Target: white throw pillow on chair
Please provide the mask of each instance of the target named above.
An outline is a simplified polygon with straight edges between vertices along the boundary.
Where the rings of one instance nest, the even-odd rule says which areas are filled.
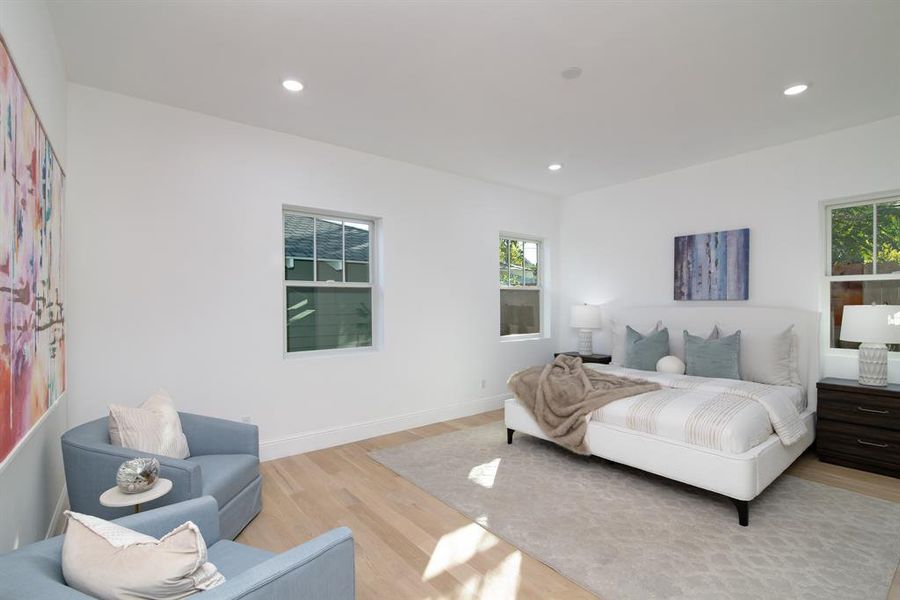
[[[187,458],[190,454],[188,444],[182,429],[179,416],[170,397],[164,390],[160,389],[139,407],[129,407],[113,404],[109,405],[109,434],[112,445],[179,459]]]
[[[159,540],[97,517],[66,511],[67,527],[62,549],[62,567],[64,579],[69,587],[101,600],[117,600],[125,598],[152,598],[162,600],[177,600],[217,586],[225,581],[213,563],[208,562],[206,544],[197,526],[189,521],[177,527]]]

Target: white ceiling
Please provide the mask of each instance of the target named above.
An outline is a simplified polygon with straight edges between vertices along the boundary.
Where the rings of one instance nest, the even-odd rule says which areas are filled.
[[[563,2],[553,1],[365,2],[71,1],[49,3],[71,81],[487,180],[560,195],[600,187],[900,114],[900,1],[771,2]],[[279,82],[288,75],[301,79],[308,87],[298,96],[285,92]],[[789,99],[780,93],[787,83],[811,81],[808,93]],[[584,69],[580,79],[564,81],[559,72],[574,65]],[[566,164],[557,174],[545,168],[555,160]]]

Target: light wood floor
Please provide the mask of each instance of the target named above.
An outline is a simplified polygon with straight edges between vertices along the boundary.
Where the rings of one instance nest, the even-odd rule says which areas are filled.
[[[502,419],[502,411],[491,412],[418,428],[342,446],[263,463],[263,512],[240,534],[238,541],[278,553],[339,525],[352,528],[356,544],[357,593],[358,599],[425,600],[483,598],[493,600],[512,598],[577,600],[596,597],[555,571],[501,539],[368,457],[367,452]],[[900,480],[819,462],[813,453],[807,453],[786,471],[792,475],[900,503]],[[888,599],[900,600],[900,565]]]

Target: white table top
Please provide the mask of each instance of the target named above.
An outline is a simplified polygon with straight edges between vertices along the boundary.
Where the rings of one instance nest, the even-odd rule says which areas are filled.
[[[99,500],[102,505],[108,507],[123,507],[132,506],[152,501],[164,495],[170,491],[172,487],[172,483],[170,479],[160,478],[152,488],[144,492],[132,494],[127,494],[123,492],[116,486],[107,490],[100,496]]]

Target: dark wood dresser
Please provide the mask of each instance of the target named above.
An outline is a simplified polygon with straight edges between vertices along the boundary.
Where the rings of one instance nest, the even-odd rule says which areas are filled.
[[[863,386],[854,380],[827,378],[817,384],[818,395],[816,448],[821,461],[896,477],[900,477],[900,385],[892,384],[886,387]]]

